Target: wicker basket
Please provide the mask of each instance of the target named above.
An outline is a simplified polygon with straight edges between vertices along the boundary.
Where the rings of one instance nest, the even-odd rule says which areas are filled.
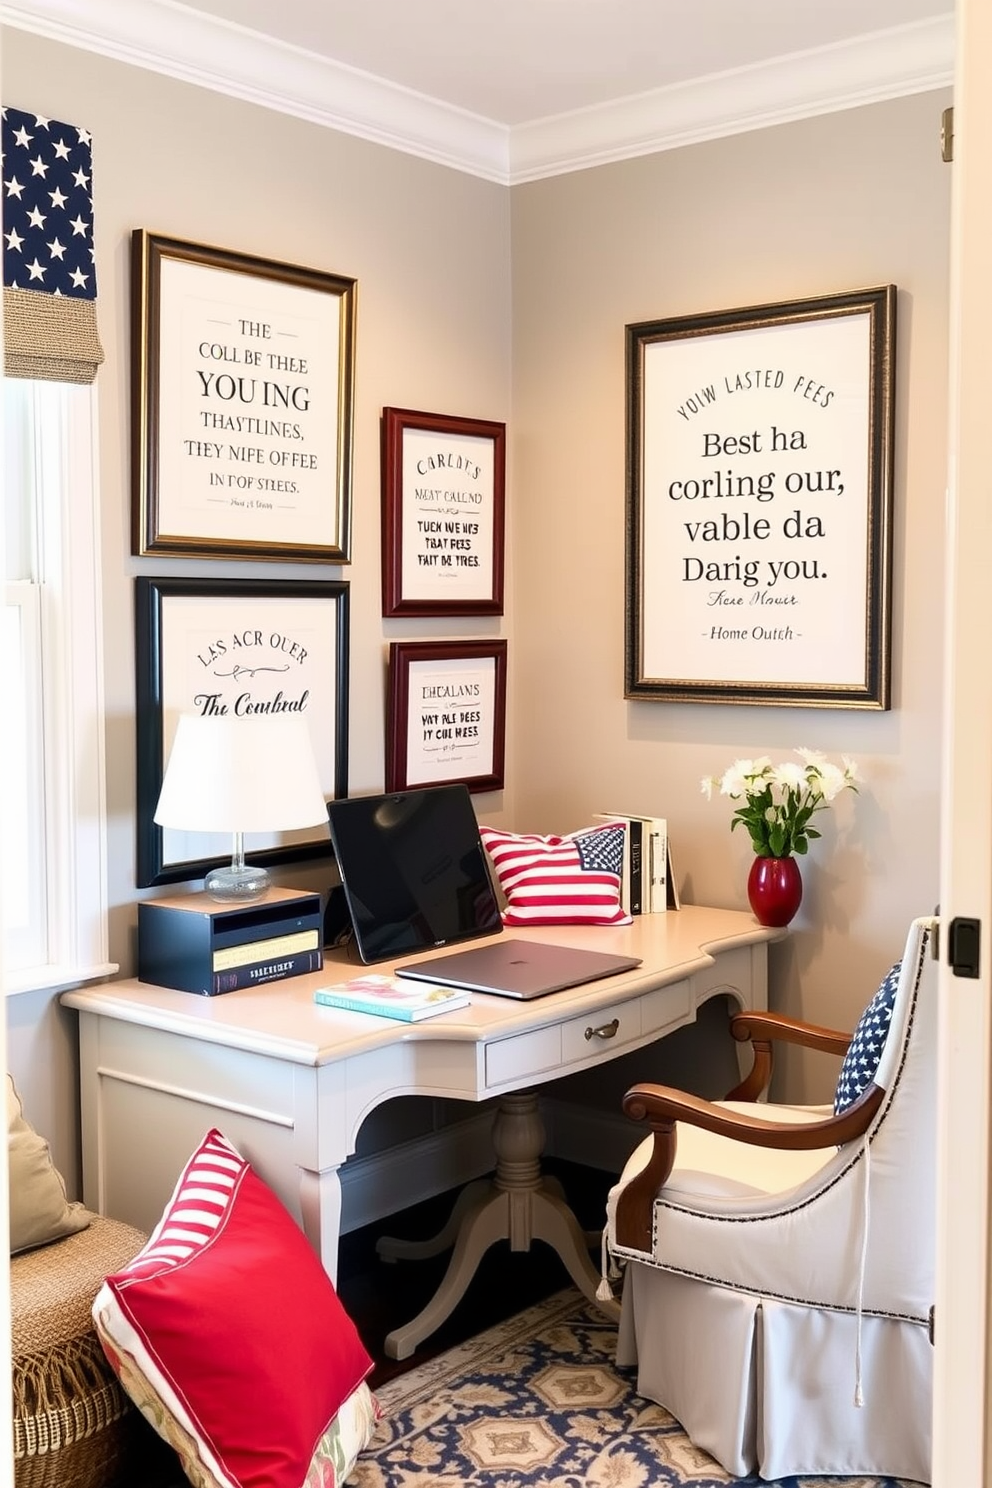
[[[78,1233],[11,1258],[13,1414],[15,1488],[117,1488],[138,1483],[148,1488],[184,1481],[176,1459],[127,1398],[107,1362],[92,1324],[91,1305],[105,1277],[128,1263],[147,1238],[140,1231],[116,1221],[97,1216],[89,1226]]]

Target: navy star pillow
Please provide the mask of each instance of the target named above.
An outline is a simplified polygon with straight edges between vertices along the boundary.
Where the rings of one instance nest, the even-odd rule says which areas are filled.
[[[874,1078],[889,1029],[901,967],[901,960],[891,968],[863,1013],[856,1028],[840,1072],[834,1098],[834,1113],[839,1114],[848,1108],[864,1091]]]

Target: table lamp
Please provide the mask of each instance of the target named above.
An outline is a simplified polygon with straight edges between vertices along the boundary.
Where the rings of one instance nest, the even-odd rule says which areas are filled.
[[[249,902],[265,895],[271,881],[263,867],[244,863],[244,836],[246,832],[274,833],[328,822],[327,803],[320,781],[306,719],[298,713],[241,717],[181,714],[153,819],[159,824],[179,830],[233,833],[232,864],[210,870],[203,885],[210,897],[223,902]]]

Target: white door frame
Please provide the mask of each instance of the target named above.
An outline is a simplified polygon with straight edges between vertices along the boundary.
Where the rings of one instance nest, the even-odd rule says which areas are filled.
[[[960,1488],[992,1482],[989,1442],[989,1206],[992,941],[992,657],[992,305],[992,7],[987,0],[958,0],[951,250],[945,668],[941,852],[941,969],[940,973],[937,1278],[935,1308],[934,1488]],[[948,927],[955,916],[977,920],[982,938],[979,977],[954,976],[948,963]]]

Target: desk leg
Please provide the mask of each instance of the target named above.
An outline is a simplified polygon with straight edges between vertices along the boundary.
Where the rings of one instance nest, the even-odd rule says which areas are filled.
[[[500,1097],[492,1137],[497,1159],[494,1181],[470,1184],[459,1197],[449,1221],[438,1235],[421,1243],[383,1238],[377,1248],[385,1259],[428,1257],[440,1253],[454,1241],[454,1250],[446,1273],[434,1297],[413,1320],[388,1334],[384,1344],[387,1356],[399,1360],[409,1358],[419,1343],[435,1331],[457,1305],[490,1245],[499,1240],[508,1240],[513,1251],[529,1250],[533,1239],[543,1240],[557,1252],[579,1290],[611,1316],[620,1315],[616,1302],[600,1302],[595,1294],[601,1278],[588,1253],[588,1240],[562,1197],[558,1181],[542,1179],[540,1161],[545,1135],[535,1092],[525,1091]]]
[[[492,1183],[487,1179],[480,1179],[467,1184],[458,1196],[447,1221],[443,1227],[435,1236],[420,1241],[402,1238],[383,1236],[376,1243],[376,1253],[386,1263],[393,1263],[399,1260],[419,1260],[432,1258],[452,1248],[457,1241],[463,1222],[478,1205],[478,1199],[491,1193]]]
[[[337,1167],[320,1172],[300,1170],[300,1199],[303,1231],[318,1255],[325,1270],[335,1285],[337,1280],[338,1257],[342,1204],[340,1176]]]

